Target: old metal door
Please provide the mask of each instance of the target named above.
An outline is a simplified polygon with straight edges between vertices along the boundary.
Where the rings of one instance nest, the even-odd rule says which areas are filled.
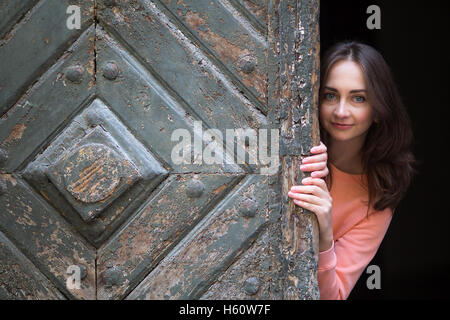
[[[318,2],[314,1],[216,0],[211,1],[139,0],[6,0],[0,4],[0,255],[0,299],[255,299],[318,298],[315,282],[316,250],[314,243],[314,221],[291,213],[284,195],[288,184],[299,178],[293,167],[295,156],[304,153],[314,140],[314,94],[317,88]],[[280,133],[280,147],[276,151],[278,163],[249,162],[250,156],[261,160],[261,151],[254,147],[252,139],[233,141],[225,139],[227,129],[253,129],[259,137],[266,132],[269,143]],[[173,133],[182,129],[190,133],[194,142],[191,163],[175,161]],[[197,151],[199,140],[201,151],[209,150],[221,154],[222,144],[232,148],[223,153],[235,163],[206,163]],[[217,129],[224,139],[201,134],[208,129]],[[262,167],[277,167],[276,174],[262,174]]]

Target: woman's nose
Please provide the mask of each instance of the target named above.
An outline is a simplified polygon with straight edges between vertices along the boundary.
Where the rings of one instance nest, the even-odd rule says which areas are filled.
[[[340,118],[347,117],[349,114],[348,107],[347,107],[345,99],[341,99],[339,103],[336,107],[334,111],[335,115]]]

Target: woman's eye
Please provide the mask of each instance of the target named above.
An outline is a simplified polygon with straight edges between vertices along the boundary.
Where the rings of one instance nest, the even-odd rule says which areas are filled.
[[[355,102],[357,102],[361,103],[366,101],[365,97],[363,96],[355,96],[354,99]]]
[[[324,95],[325,99],[329,100],[333,100],[335,98],[335,94],[331,93],[325,93]]]

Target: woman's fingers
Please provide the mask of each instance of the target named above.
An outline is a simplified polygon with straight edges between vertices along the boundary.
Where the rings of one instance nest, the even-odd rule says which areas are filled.
[[[324,161],[322,162],[313,163],[307,164],[302,164],[300,167],[301,170],[304,171],[316,171],[323,170],[326,166],[326,161]]]
[[[327,187],[326,183],[323,179],[319,178],[316,178],[308,177],[302,180],[303,185],[293,186],[291,187],[290,191],[294,193],[302,192],[303,193],[311,193],[319,196],[320,195],[329,195],[328,187]]]
[[[322,141],[321,140],[319,146],[315,146],[311,148],[311,153],[322,153],[327,151],[327,147],[324,145]]]
[[[327,154],[326,152],[312,156],[306,157],[302,160],[302,164],[318,162],[325,161],[328,159]]]
[[[328,158],[326,146],[321,142],[319,146],[316,146],[311,149],[311,153],[316,153],[316,155],[307,157],[302,160],[302,164],[300,166],[300,170],[305,172],[309,172],[313,171],[311,176],[319,178],[322,178],[328,175],[329,171],[327,167],[327,162]]]
[[[329,171],[327,167],[325,166],[323,170],[315,171],[311,173],[311,177],[318,178],[322,178],[326,177],[329,173]]]
[[[321,205],[322,203],[322,199],[319,197],[314,195],[302,193],[294,193],[290,192],[289,191],[288,196],[296,200],[298,200],[309,203],[317,205]]]
[[[306,181],[306,185],[292,186],[290,191],[287,196],[292,196],[294,199],[296,194],[311,194],[317,197],[327,199],[329,198],[329,193],[326,184],[323,180],[324,179],[310,178],[306,178],[301,182]],[[308,179],[312,179],[313,180],[308,180]]]
[[[302,180],[303,185],[296,186],[292,186],[288,196],[293,199],[294,203],[304,208],[314,212],[319,215],[327,213],[331,210],[332,204],[332,198],[328,190],[326,183],[323,179],[317,178],[313,178],[309,177]]]

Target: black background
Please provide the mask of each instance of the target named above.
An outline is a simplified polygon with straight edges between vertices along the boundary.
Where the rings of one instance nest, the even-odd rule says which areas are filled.
[[[337,41],[351,39],[358,40],[373,46],[382,54],[390,67],[412,122],[415,140],[413,151],[420,164],[419,169],[420,173],[414,178],[406,196],[399,205],[384,239],[376,255],[369,265],[374,264],[379,266],[381,271],[381,289],[367,289],[366,282],[370,275],[364,271],[350,295],[348,300],[367,299],[429,299],[450,297],[450,248],[449,244],[450,232],[448,181],[447,154],[450,121],[449,114],[449,53],[447,48],[449,25],[449,2],[432,0],[423,2],[409,1],[321,0],[320,24],[321,54],[331,45]],[[365,12],[370,4],[377,4],[381,10],[381,29],[369,30],[366,26],[366,20],[371,14]]]

